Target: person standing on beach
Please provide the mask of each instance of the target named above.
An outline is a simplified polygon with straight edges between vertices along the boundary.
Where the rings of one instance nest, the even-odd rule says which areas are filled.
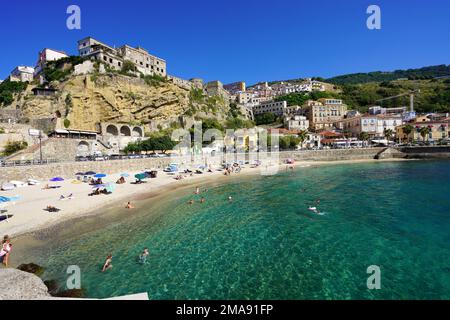
[[[200,194],[200,188],[198,187],[196,187],[195,193],[196,195]]]
[[[8,263],[10,252],[11,254],[12,246],[11,241],[9,236],[7,235],[5,235],[3,240],[2,242],[2,246],[0,252],[0,262],[6,267],[8,267]]]
[[[104,272],[109,269],[113,267],[112,264],[112,260],[113,256],[110,254],[109,254],[102,269],[102,272]]]

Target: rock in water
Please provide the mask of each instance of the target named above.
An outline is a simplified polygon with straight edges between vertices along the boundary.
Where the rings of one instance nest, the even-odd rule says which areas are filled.
[[[33,274],[37,276],[41,276],[43,274],[44,270],[44,268],[40,266],[33,263],[28,263],[30,264],[22,264],[16,269]]]

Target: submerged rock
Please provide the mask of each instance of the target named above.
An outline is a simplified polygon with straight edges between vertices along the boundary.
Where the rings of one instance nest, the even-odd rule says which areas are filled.
[[[42,267],[38,265],[33,263],[28,263],[30,264],[22,264],[18,267],[16,268],[19,270],[33,274],[37,276],[41,276],[43,273],[45,269]]]
[[[53,295],[54,297],[67,298],[85,298],[86,294],[84,289],[73,289],[69,290],[59,291],[57,294]]]
[[[0,300],[33,300],[48,299],[50,295],[47,288],[41,279],[37,276],[30,273],[11,268],[9,269],[0,269],[0,281],[1,285],[0,296]]]

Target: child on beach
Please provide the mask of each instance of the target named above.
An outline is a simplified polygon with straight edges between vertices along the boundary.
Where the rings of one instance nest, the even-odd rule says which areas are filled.
[[[112,264],[112,259],[113,257],[110,253],[107,257],[107,258],[102,269],[102,272],[104,272],[109,269],[113,267]]]

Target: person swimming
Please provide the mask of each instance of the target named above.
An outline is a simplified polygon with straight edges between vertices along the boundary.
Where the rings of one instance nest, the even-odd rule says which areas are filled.
[[[189,206],[190,205],[193,205],[194,203],[194,199],[193,201],[192,199],[188,201]]]
[[[228,198],[229,203],[230,202],[234,201],[233,200],[233,199],[230,195]]]
[[[205,203],[206,200],[203,196],[200,201],[200,203]]]
[[[314,212],[315,214],[319,214],[320,216],[321,212],[316,208],[318,207],[309,207],[308,210]]]
[[[113,267],[112,264],[112,259],[113,257],[110,253],[107,257],[107,258],[102,269],[102,272],[106,272],[105,271],[112,268]]]
[[[139,255],[139,262],[143,264],[146,264],[147,262],[147,257],[149,256],[149,252],[148,248],[144,248],[143,252]]]

